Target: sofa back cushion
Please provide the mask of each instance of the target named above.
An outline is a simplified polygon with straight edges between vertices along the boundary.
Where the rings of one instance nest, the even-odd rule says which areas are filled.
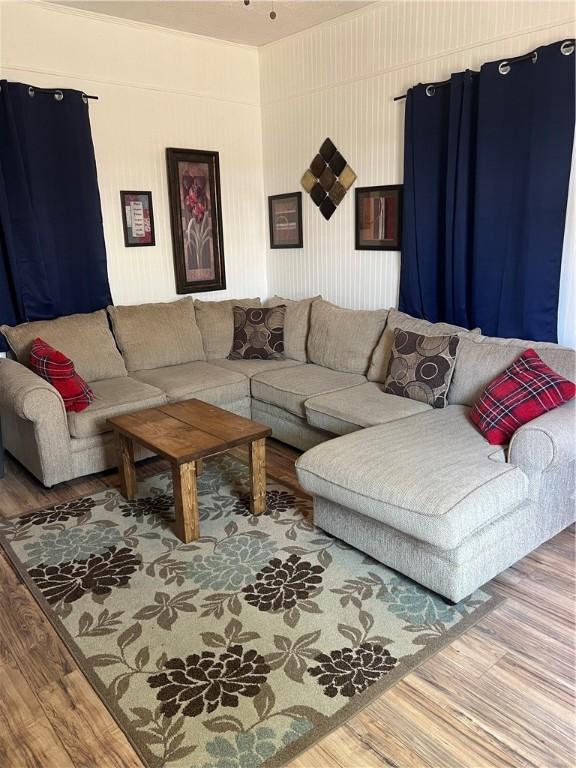
[[[314,301],[321,299],[321,296],[299,300],[284,299],[276,295],[266,302],[267,306],[273,307],[282,305],[286,306],[284,333],[284,354],[286,358],[296,360],[304,363],[307,362],[307,341],[309,332],[311,307]]]
[[[33,340],[40,337],[48,344],[61,352],[74,362],[75,370],[81,378],[88,382],[128,375],[125,364],[117,348],[109,326],[105,309],[93,313],[72,315],[51,320],[30,322],[13,327],[0,326],[2,332],[19,362],[28,366]]]
[[[469,331],[462,327],[442,322],[432,323],[422,319],[415,318],[396,309],[390,309],[386,326],[372,357],[371,364],[367,376],[368,380],[384,383],[387,375],[391,351],[394,340],[394,329],[399,328],[405,331],[431,336],[479,333],[479,329]]]
[[[575,379],[576,351],[548,342],[536,342],[512,338],[508,339],[478,335],[469,335],[461,339],[454,373],[448,396],[448,403],[473,406],[489,383],[513,363],[527,348],[536,350],[541,359],[557,373],[572,381]]]
[[[342,308],[323,300],[317,300],[312,303],[311,312],[310,331],[308,339],[308,356],[313,363],[338,371],[361,374],[366,374],[369,368],[372,354],[386,324],[388,310],[356,310]]]
[[[108,309],[117,343],[123,355],[128,371],[146,370],[191,362],[205,359],[201,335],[195,321],[193,301],[190,297],[167,303],[152,303],[130,306],[109,306]]]
[[[205,354],[207,360],[227,358],[231,351],[234,334],[233,306],[252,307],[261,306],[260,298],[246,299],[215,301],[194,300],[196,315],[196,320],[202,336]]]

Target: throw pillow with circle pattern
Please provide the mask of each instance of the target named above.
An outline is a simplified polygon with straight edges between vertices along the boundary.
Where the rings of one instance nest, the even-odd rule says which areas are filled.
[[[454,370],[459,340],[458,335],[428,336],[396,328],[394,332],[394,339],[384,388],[385,392],[426,403],[435,408],[443,408],[446,404],[448,391]]]
[[[238,306],[233,306],[234,322],[234,335],[232,349],[228,357],[230,359],[284,359],[284,328],[286,305],[279,306],[266,308],[262,307],[249,308]]]

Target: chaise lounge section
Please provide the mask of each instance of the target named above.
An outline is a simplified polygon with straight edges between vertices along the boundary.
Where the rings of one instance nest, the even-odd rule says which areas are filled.
[[[313,448],[301,456],[296,465],[299,482],[314,497],[315,523],[325,530],[455,602],[457,602],[569,525],[575,520],[576,408],[574,400],[529,422],[516,431],[508,446],[491,446],[476,429],[469,418],[471,407],[487,384],[528,348],[535,348],[545,362],[562,375],[574,379],[576,354],[553,344],[497,339],[463,332],[446,409],[434,409],[427,406],[412,414],[400,411],[379,426],[370,426],[371,415],[366,405],[379,395],[373,390],[363,398],[331,395],[311,399],[306,405],[311,422],[345,435]]]
[[[316,525],[455,602],[466,596],[574,521],[574,437],[557,422],[574,419],[574,406],[567,403],[565,414],[549,413],[518,431],[508,461],[505,448],[494,449],[473,428],[465,406],[455,405],[349,434],[308,451],[296,462],[300,484],[313,495]]]

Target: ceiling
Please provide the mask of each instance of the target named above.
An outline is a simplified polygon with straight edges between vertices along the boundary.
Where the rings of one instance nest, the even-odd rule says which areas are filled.
[[[249,7],[245,6],[243,0],[50,0],[58,4],[167,28],[249,45],[260,46],[288,36],[371,4],[357,0],[251,0]],[[269,14],[273,9],[278,16],[272,21]]]

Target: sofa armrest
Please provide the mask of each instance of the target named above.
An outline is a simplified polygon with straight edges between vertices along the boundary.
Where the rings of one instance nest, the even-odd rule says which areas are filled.
[[[576,400],[573,399],[559,407],[542,415],[518,429],[514,434],[509,445],[508,461],[518,466],[529,474],[537,472],[542,472],[576,459]]]
[[[23,365],[13,360],[4,359],[0,361],[0,408],[10,409],[21,418],[31,421],[37,420],[41,414],[42,410],[48,406],[58,411],[66,418],[63,400],[57,390],[49,383]]]
[[[0,409],[4,447],[36,476],[44,485],[49,486],[72,477],[71,446],[65,407],[61,396],[53,386],[18,362],[7,359],[0,359]]]

